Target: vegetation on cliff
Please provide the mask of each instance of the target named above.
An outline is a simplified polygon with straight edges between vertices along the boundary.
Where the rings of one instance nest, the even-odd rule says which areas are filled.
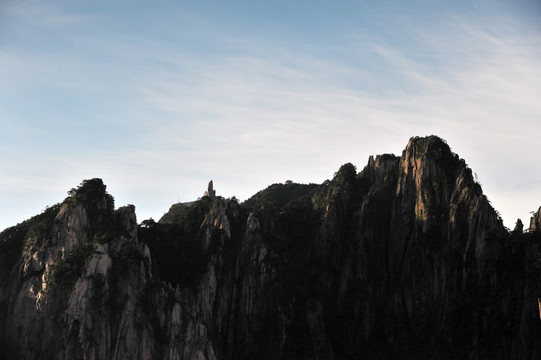
[[[61,204],[57,204],[45,209],[42,213],[11,227],[4,230],[0,233],[0,271],[3,273],[2,278],[7,278],[17,262],[23,256],[29,252],[32,247],[38,247],[47,246],[48,240],[48,234],[60,209]]]

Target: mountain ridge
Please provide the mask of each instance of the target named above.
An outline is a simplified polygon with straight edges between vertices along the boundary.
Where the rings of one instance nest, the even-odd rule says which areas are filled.
[[[8,359],[58,358],[63,359],[149,358],[172,359],[250,359],[256,356],[271,359],[429,358],[529,359],[538,357],[541,329],[537,304],[541,286],[540,210],[531,218],[529,233],[522,233],[518,221],[515,232],[506,229],[463,159],[456,155],[442,139],[434,136],[412,138],[400,156],[385,154],[370,158],[361,173],[350,163],[341,166],[332,179],[320,184],[273,184],[242,203],[216,195],[212,182],[204,196],[191,204],[175,205],[158,222],[148,219],[137,225],[133,204],[114,210],[113,199],[100,179],[85,180],[62,204],[0,234],[0,306],[0,351]]]

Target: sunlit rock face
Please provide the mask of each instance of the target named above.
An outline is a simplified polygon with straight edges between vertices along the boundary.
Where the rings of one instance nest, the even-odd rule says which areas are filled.
[[[137,225],[134,205],[114,209],[114,203],[100,179],[85,180],[64,202],[0,234],[0,354],[6,359],[348,359],[356,358],[446,359],[538,359],[541,330],[538,299],[541,293],[541,209],[532,217],[529,232],[524,233],[520,219],[513,233],[503,227],[501,219],[472,177],[472,172],[440,137],[411,138],[401,156],[387,154],[371,157],[361,173],[350,163],[343,165],[331,180],[319,185],[273,184],[240,205],[237,200],[218,196],[211,180],[204,195],[194,203],[176,204],[157,222],[147,220]]]
[[[533,231],[541,231],[541,207],[536,211],[538,212],[534,212],[530,222],[530,230]]]

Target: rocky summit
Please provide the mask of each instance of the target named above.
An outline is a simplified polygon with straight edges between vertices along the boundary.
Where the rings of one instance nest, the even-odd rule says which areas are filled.
[[[219,196],[211,181],[204,196],[192,203],[176,204],[157,222],[150,219],[137,224],[134,205],[116,208],[101,179],[84,180],[62,203],[0,233],[0,359],[184,359],[189,360],[290,359],[541,359],[541,207],[534,215],[527,230],[519,219],[513,232],[505,228],[463,159],[453,153],[442,139],[432,136],[411,139],[400,156],[386,154],[370,158],[360,173],[352,164],[345,164],[324,184],[273,184],[242,203]]]

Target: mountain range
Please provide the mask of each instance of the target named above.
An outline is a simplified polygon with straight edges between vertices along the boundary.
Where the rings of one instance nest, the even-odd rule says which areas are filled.
[[[352,164],[344,164],[329,181],[319,184],[284,183],[271,185],[243,202],[218,196],[211,180],[204,195],[194,202],[174,204],[161,219],[138,222],[133,204],[117,208],[101,179],[88,179],[69,191],[67,199],[37,215],[0,233],[0,357],[4,359],[184,359],[188,360],[283,359],[541,359],[541,207],[533,216],[527,229],[519,219],[514,230],[508,230],[472,175],[472,170],[440,137],[412,137],[400,156],[387,154],[371,157],[360,173]]]

